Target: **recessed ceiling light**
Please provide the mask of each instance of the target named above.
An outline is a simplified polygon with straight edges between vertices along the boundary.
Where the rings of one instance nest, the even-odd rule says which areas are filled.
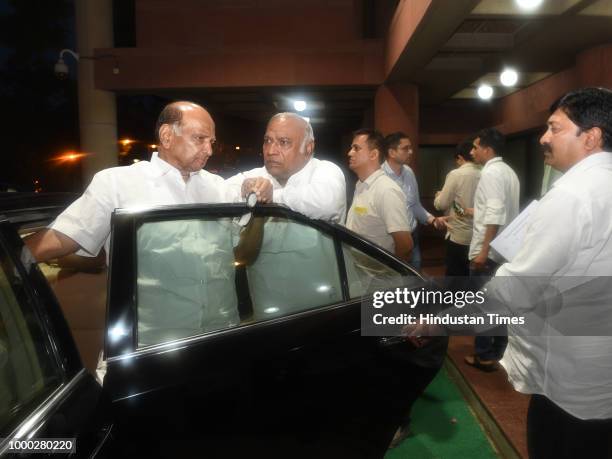
[[[478,87],[477,93],[480,98],[486,100],[490,99],[493,95],[494,92],[492,87],[491,86],[486,84],[483,84]]]
[[[307,104],[305,101],[301,100],[297,100],[293,102],[294,108],[294,109],[299,112],[303,111],[307,108]]]
[[[506,69],[501,73],[500,77],[500,81],[503,85],[507,87],[511,87],[515,85],[517,83],[518,79],[518,73],[513,69]]]
[[[516,3],[519,7],[520,8],[524,10],[533,10],[537,8],[542,4],[543,0],[515,0]]]

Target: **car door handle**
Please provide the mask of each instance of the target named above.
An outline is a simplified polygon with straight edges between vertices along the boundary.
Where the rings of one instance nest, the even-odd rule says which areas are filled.
[[[404,343],[406,342],[406,338],[402,336],[393,336],[389,337],[383,337],[378,340],[378,342],[379,346],[385,348],[393,346],[400,343]]]

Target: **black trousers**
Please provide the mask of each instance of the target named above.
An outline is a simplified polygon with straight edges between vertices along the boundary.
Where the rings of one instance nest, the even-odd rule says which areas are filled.
[[[469,260],[468,256],[469,252],[469,245],[462,245],[454,242],[449,239],[446,239],[446,255],[445,259],[446,263],[446,276],[467,277],[470,275],[469,266]]]
[[[573,459],[577,458],[602,459],[612,459],[612,419],[604,420],[582,420],[575,417],[566,412],[546,397],[541,395],[532,395],[527,414],[527,436],[529,459]]]

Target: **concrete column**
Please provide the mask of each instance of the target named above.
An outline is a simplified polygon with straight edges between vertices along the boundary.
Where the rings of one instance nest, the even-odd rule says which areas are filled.
[[[605,87],[610,88],[612,85],[612,45],[608,44],[586,50],[578,54],[576,61],[576,65],[579,87],[592,86]]]
[[[97,171],[109,167],[116,166],[118,162],[117,127],[116,104],[114,93],[95,89],[94,80],[94,60],[81,58],[78,67],[78,85],[80,138],[81,150],[89,155],[84,158],[83,169],[83,184],[86,186]],[[94,48],[113,48],[113,31],[112,0],[78,0],[75,2],[76,10],[77,50],[80,56],[93,56]]]
[[[414,160],[417,157],[419,140],[418,136],[419,130],[419,105],[418,90],[417,86],[408,84],[393,84],[389,85],[383,85],[378,88],[375,97],[375,128],[386,135],[396,131],[403,131],[409,136],[413,145],[414,155]]]

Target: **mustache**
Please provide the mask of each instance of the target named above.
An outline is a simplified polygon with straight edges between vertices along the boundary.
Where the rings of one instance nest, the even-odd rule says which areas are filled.
[[[543,154],[548,153],[552,153],[552,149],[550,144],[549,143],[545,143],[541,145],[541,151]]]

